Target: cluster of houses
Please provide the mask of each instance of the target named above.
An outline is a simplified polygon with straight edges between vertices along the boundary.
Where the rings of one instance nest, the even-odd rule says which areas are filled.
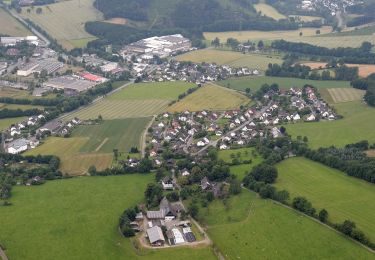
[[[82,122],[79,119],[75,118],[69,121],[65,122],[53,120],[36,129],[35,134],[32,134],[31,129],[35,129],[43,123],[46,116],[46,114],[39,114],[41,115],[29,117],[27,120],[14,124],[10,128],[3,132],[3,145],[4,149],[7,153],[14,154],[18,154],[28,150],[36,148],[40,144],[40,140],[45,133],[47,133],[56,136],[65,136],[71,132],[75,126],[76,126]]]
[[[334,0],[302,0],[300,6],[301,10],[314,11],[323,9],[327,9],[330,12],[332,16],[335,16],[338,11],[343,10],[349,6],[355,5],[356,3],[360,3],[360,1],[354,0],[344,0],[340,1]]]
[[[181,62],[173,60],[169,60],[157,66],[152,72],[145,75],[140,72],[139,71],[138,76],[142,75],[144,81],[172,81],[176,80],[183,81],[198,83],[203,83],[209,81],[214,81],[226,79],[230,77],[235,77],[253,75],[259,75],[259,71],[250,69],[246,67],[237,68],[233,68],[229,66],[224,65],[220,65],[209,63],[205,63],[199,64],[188,62]]]

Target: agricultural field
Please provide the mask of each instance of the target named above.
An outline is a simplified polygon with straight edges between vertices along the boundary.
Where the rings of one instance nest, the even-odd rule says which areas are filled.
[[[168,109],[169,112],[182,112],[187,110],[190,111],[213,110],[219,110],[238,109],[242,105],[249,103],[250,101],[247,97],[235,91],[226,89],[219,86],[213,84],[209,84],[202,87],[193,93],[187,96],[170,107]]]
[[[345,64],[346,66],[351,67],[358,67],[358,73],[360,77],[366,77],[373,73],[375,73],[375,65],[367,64]],[[327,63],[321,62],[307,62],[302,64],[310,67],[313,69],[318,69],[325,68],[326,64]]]
[[[14,18],[9,14],[2,8],[0,8],[0,34],[12,36],[28,36],[33,35],[29,30]]]
[[[81,119],[92,119],[96,118],[100,115],[106,120],[128,118],[148,117],[166,111],[170,102],[177,99],[179,95],[185,92],[190,88],[194,87],[194,84],[183,82],[163,82],[159,83],[142,83],[130,85],[112,95],[105,98],[74,113],[67,118],[77,117]]]
[[[332,121],[325,121],[310,123],[299,123],[286,125],[287,132],[293,137],[302,136],[307,136],[309,140],[309,147],[316,149],[320,147],[328,147],[332,145],[339,147],[342,147],[350,143],[354,143],[363,140],[367,140],[371,143],[375,142],[375,122],[374,117],[375,109],[370,107],[359,101],[352,102],[349,102],[334,104],[338,114],[343,116],[343,119]]]
[[[202,49],[183,54],[179,56],[177,56],[177,60],[182,61],[191,61],[197,63],[207,62],[210,63],[215,63],[221,65],[228,65],[234,67],[248,67],[252,69],[257,69],[261,71],[265,71],[268,67],[268,63],[274,63],[281,64],[283,61],[281,56],[276,54],[256,54],[250,53],[244,54],[240,52],[236,52],[227,50],[207,49]]]
[[[153,175],[135,175],[96,177],[84,177],[53,181],[48,181],[45,185],[29,187],[18,186],[13,189],[11,200],[14,206],[1,208],[0,215],[1,222],[0,229],[0,242],[6,248],[6,252],[10,259],[145,259],[166,259],[172,255],[179,259],[216,259],[209,248],[179,248],[159,250],[150,250],[140,249],[134,240],[121,237],[117,229],[118,219],[124,209],[131,207],[142,201],[145,188],[147,184],[153,181]]]
[[[93,6],[94,0],[72,0],[70,1],[61,1],[57,3],[44,6],[41,6],[43,12],[39,14],[36,13],[36,8],[24,7],[21,14],[23,18],[29,19],[38,25],[54,38],[65,48],[69,50],[78,47],[83,47],[91,40],[96,38],[85,31],[84,26],[87,21],[94,21],[102,19],[102,14]]]
[[[206,40],[211,41],[217,37],[219,38],[221,42],[225,42],[229,38],[234,38],[242,42],[263,40],[267,44],[274,40],[282,39],[293,42],[301,42],[329,48],[348,47],[360,47],[363,41],[368,41],[375,45],[375,39],[372,34],[338,36],[335,34],[331,34],[332,28],[328,26],[320,27],[320,35],[316,35],[317,28],[302,28],[297,30],[285,31],[272,31],[268,32],[260,31],[243,31],[221,32],[205,32],[204,36]],[[302,36],[299,35],[302,31]]]
[[[144,132],[147,125],[151,118],[131,118],[129,119],[121,119],[104,121],[100,124],[96,125],[86,125],[80,126],[73,131],[72,137],[84,138],[88,138],[88,142],[84,146],[80,148],[80,152],[84,153],[88,153],[92,152],[97,153],[112,153],[114,149],[118,149],[119,152],[129,152],[131,147],[136,147],[140,148],[140,135]]]
[[[103,170],[111,165],[112,161],[113,153],[80,153],[81,149],[90,141],[88,137],[73,137],[69,138],[49,137],[43,144],[34,149],[27,151],[25,155],[36,155],[40,154],[45,155],[55,155],[59,157],[61,161],[60,170],[66,175],[83,175],[87,174],[88,168],[93,165],[99,170]]]
[[[363,99],[365,92],[366,91],[362,90],[351,88],[329,88],[327,90],[330,95],[332,99],[333,103],[337,103],[355,101],[360,101]]]
[[[335,81],[309,80],[294,78],[279,77],[259,76],[250,76],[248,77],[244,77],[232,78],[218,82],[216,83],[222,86],[227,87],[240,91],[245,91],[246,88],[250,88],[253,92],[257,90],[264,84],[270,84],[277,83],[280,88],[288,89],[291,87],[297,87],[302,88],[304,85],[309,84],[314,86],[320,89],[329,88],[350,88],[350,81]]]
[[[260,3],[258,4],[254,4],[254,7],[258,13],[261,12],[261,15],[264,15],[272,18],[276,20],[285,19],[286,19],[286,16],[278,12],[275,8],[270,5],[264,3]]]
[[[373,202],[375,199],[375,185],[362,180],[348,176],[344,173],[304,158],[292,158],[282,162],[277,165],[279,175],[275,186],[279,189],[285,189],[289,191],[292,197],[303,196],[307,198],[318,211],[324,207],[329,213],[329,220],[336,223],[341,223],[345,220],[349,219],[355,222],[357,227],[361,230],[373,241],[375,240],[375,224],[373,220],[375,219],[375,205]]]
[[[223,255],[228,259],[350,259],[354,258],[359,259],[370,259],[374,256],[369,252],[341,235],[306,217],[292,210],[268,200],[263,200],[257,197],[255,193],[245,190],[241,194],[231,198],[226,201],[225,205],[220,201],[216,200],[205,209],[201,209],[199,215],[200,220],[206,224],[209,235]]]

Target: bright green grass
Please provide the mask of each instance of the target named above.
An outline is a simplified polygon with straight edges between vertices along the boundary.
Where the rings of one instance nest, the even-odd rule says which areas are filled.
[[[301,123],[286,125],[287,131],[290,134],[295,138],[299,135],[302,136],[307,136],[309,140],[309,145],[311,148],[328,147],[332,145],[342,147],[347,144],[357,142],[363,140],[367,140],[371,143],[375,142],[375,109],[364,104],[359,101],[349,102],[335,104],[338,114],[342,115],[345,118],[334,121],[326,121],[310,123]]]
[[[277,166],[279,173],[276,185],[277,189],[285,189],[289,191],[292,197],[299,196],[304,196],[311,201],[314,207],[318,210],[325,208],[329,213],[329,219],[335,223],[342,222],[347,219],[354,221],[359,229],[361,229],[373,242],[375,238],[375,204],[375,185],[356,178],[348,176],[344,173],[315,162],[302,158],[292,158],[279,163]]]
[[[176,81],[174,82],[167,82],[147,83],[143,83],[133,84],[110,96],[109,97],[110,100],[138,100],[153,99],[172,100],[176,100],[180,94],[184,93],[190,88],[194,87],[194,84],[190,83]]]
[[[251,76],[245,77],[233,78],[217,82],[220,85],[238,90],[243,91],[247,88],[249,88],[253,91],[257,90],[264,84],[268,84],[277,83],[282,88],[288,89],[291,87],[297,87],[302,88],[305,84],[309,84],[314,86],[318,88],[339,88],[350,87],[350,83],[347,81],[327,81],[309,80],[294,78],[277,77],[259,76]]]
[[[171,257],[178,259],[215,259],[210,249],[206,248],[178,248],[162,250],[140,250],[136,252],[130,240],[120,236],[117,229],[118,218],[124,209],[141,202],[146,185],[153,180],[153,175],[135,175],[98,177],[85,177],[56,181],[50,181],[43,185],[31,187],[14,187],[12,199],[13,206],[1,208],[0,213],[1,224],[0,229],[0,243],[5,246],[10,259],[143,259],[167,259]]]
[[[73,137],[88,137],[89,139],[87,143],[79,150],[82,152],[88,152],[111,153],[115,147],[122,152],[128,152],[132,146],[140,148],[140,138],[145,129],[147,124],[150,120],[150,118],[130,118],[128,119],[121,119],[104,121],[100,124],[96,125],[87,125],[79,126],[73,133]]]
[[[228,207],[219,201],[215,201],[210,205],[208,210],[201,209],[200,216],[204,215],[204,220],[207,225],[209,234],[214,243],[222,253],[225,258],[230,259],[354,259],[372,259],[374,256],[369,252],[341,235],[314,221],[296,212],[267,200],[263,200],[256,197],[255,193],[245,190],[238,196],[232,197],[227,201]]]
[[[25,119],[27,118],[24,117],[14,117],[16,118],[12,118],[0,119],[0,131],[4,130],[8,128],[13,124],[20,122],[21,122]]]

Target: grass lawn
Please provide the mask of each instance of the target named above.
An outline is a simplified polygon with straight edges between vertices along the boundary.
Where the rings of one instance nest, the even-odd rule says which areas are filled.
[[[270,84],[275,83],[279,84],[280,88],[288,89],[291,87],[297,87],[302,88],[305,84],[309,84],[314,86],[318,88],[350,88],[350,81],[329,81],[313,80],[309,80],[294,78],[279,77],[259,76],[249,76],[247,77],[243,77],[231,78],[226,80],[220,81],[216,83],[222,86],[231,88],[242,91],[245,91],[246,88],[250,88],[253,92],[257,90],[264,84]]]
[[[8,128],[13,124],[20,122],[26,119],[26,117],[17,117],[13,118],[10,118],[0,119],[0,131],[4,130]]]
[[[99,170],[102,170],[110,166],[112,162],[112,153],[80,153],[81,149],[86,145],[86,143],[90,142],[89,137],[73,137],[69,138],[49,137],[43,144],[34,149],[27,151],[26,154],[35,155],[41,154],[44,155],[54,155],[58,156],[61,160],[61,164],[60,169],[63,173],[70,175],[80,175],[85,174],[90,166],[93,165]]]
[[[261,14],[272,18],[276,20],[285,19],[286,17],[286,16],[278,12],[275,8],[270,5],[264,3],[260,3],[258,4],[254,4],[254,8],[255,8],[257,12],[261,12]]]
[[[104,121],[98,125],[87,125],[79,126],[72,134],[73,137],[84,137],[88,138],[88,142],[83,146],[81,147],[80,152],[110,153],[116,148],[121,152],[129,152],[131,147],[136,147],[140,148],[140,138],[151,118],[132,118],[130,119],[121,119]]]
[[[0,34],[14,36],[23,36],[34,35],[28,29],[9,14],[2,8],[0,8]]]
[[[375,241],[375,224],[373,220],[375,219],[375,188],[374,184],[369,183],[359,179],[348,176],[344,173],[304,158],[293,158],[283,161],[277,165],[279,176],[275,186],[279,189],[285,189],[289,191],[292,197],[299,196],[305,196],[313,205],[318,211],[324,207],[329,213],[329,220],[336,223],[349,219],[355,222],[358,228],[364,232],[372,241]]]
[[[39,14],[36,13],[36,8],[32,9],[26,7],[22,8],[22,12],[21,16],[30,20],[37,24],[67,49],[71,49],[75,47],[84,47],[87,42],[91,39],[95,39],[94,37],[85,31],[84,27],[86,22],[90,21],[101,20],[103,15],[94,7],[94,0],[73,0],[71,1],[62,1],[52,4],[41,6],[43,12]],[[30,12],[26,11],[30,9]]]
[[[196,87],[193,83],[190,83],[178,81],[172,82],[163,82],[143,83],[139,83],[130,85],[112,95],[107,98],[113,100],[144,100],[148,99],[171,100],[176,100],[180,94],[184,93],[190,88]]]
[[[281,64],[283,61],[279,55],[273,54],[256,54],[250,53],[244,54],[240,52],[236,52],[228,50],[208,49],[202,49],[183,54],[179,56],[177,56],[177,60],[182,61],[191,61],[197,63],[207,62],[212,63],[216,63],[222,65],[229,65],[233,67],[243,67],[243,66],[264,71],[268,68],[268,63],[274,63]]]
[[[328,147],[332,145],[340,147],[363,140],[367,140],[371,143],[375,143],[375,121],[374,119],[375,109],[370,107],[359,101],[352,102],[334,104],[337,112],[344,117],[343,119],[327,122],[327,121],[308,123],[299,123],[286,125],[287,132],[295,138],[299,135],[308,137],[310,147],[316,149],[320,147]]]
[[[148,183],[153,181],[153,175],[136,175],[97,177],[87,177],[75,178],[58,181],[50,181],[43,185],[31,187],[15,187],[12,192],[12,200],[13,206],[5,207],[0,210],[0,240],[2,245],[7,248],[6,252],[10,259],[159,259],[166,259],[171,256],[180,259],[215,259],[212,252],[209,248],[200,248],[194,249],[180,248],[161,250],[135,250],[132,244],[132,240],[121,237],[117,230],[118,219],[123,210],[142,201],[145,188]]]
[[[256,197],[255,193],[245,190],[239,196],[231,197],[225,205],[220,201],[215,201],[211,204],[208,209],[201,209],[200,216],[208,228],[208,233],[225,258],[230,259],[354,259],[371,259],[374,255],[341,235],[302,215],[289,209],[274,203],[268,200],[263,200]]]
[[[207,84],[196,91],[171,106],[168,110],[170,112],[180,112],[188,110],[190,111],[213,110],[217,110],[238,109],[242,105],[249,103],[250,101],[247,97],[237,92],[229,90],[213,84]]]

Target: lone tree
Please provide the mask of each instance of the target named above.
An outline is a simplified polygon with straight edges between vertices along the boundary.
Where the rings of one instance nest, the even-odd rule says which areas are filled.
[[[324,223],[326,223],[328,219],[328,211],[324,209],[320,210],[320,211],[318,215],[320,221]]]

